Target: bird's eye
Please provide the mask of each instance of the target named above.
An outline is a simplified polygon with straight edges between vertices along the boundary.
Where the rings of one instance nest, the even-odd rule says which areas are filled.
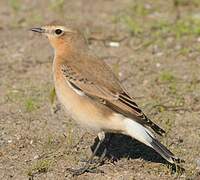
[[[60,29],[56,29],[55,32],[56,35],[60,35],[63,31]]]

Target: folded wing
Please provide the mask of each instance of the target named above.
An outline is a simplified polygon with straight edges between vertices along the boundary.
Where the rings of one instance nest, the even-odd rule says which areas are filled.
[[[107,65],[101,60],[96,59],[96,61],[88,59],[87,60],[79,62],[82,68],[78,67],[71,61],[67,61],[62,64],[61,68],[63,75],[68,83],[77,90],[107,106],[117,112],[121,113],[125,116],[129,117],[144,126],[152,128],[158,134],[162,135],[166,132],[158,126],[145,116],[145,115],[134,101],[121,86],[118,80]],[[95,63],[95,66],[92,67],[92,63]],[[88,65],[88,61],[90,61],[89,63]],[[94,67],[97,69],[92,68]]]

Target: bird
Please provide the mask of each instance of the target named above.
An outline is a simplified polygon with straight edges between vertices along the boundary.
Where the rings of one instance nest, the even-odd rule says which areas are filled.
[[[75,175],[79,175],[88,172],[92,169],[90,165],[99,147],[105,138],[105,133],[117,133],[127,135],[137,140],[153,149],[172,165],[181,160],[162,144],[157,140],[155,133],[161,136],[165,134],[164,130],[147,117],[135,102],[133,96],[132,98],[113,72],[111,68],[88,47],[87,41],[81,30],[70,25],[51,24],[33,28],[32,27],[31,31],[45,35],[49,41],[54,50],[53,69],[53,78],[57,97],[67,112],[77,123],[95,130],[98,135],[99,141],[95,149],[89,159],[83,167],[78,169],[71,169]],[[106,153],[106,147],[102,154],[102,159]]]

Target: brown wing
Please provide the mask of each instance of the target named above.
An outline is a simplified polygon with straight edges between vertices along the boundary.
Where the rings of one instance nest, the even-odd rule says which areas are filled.
[[[149,119],[148,119],[137,105],[129,95],[125,91],[120,84],[119,80],[115,76],[107,65],[101,60],[93,58],[84,57],[84,61],[76,57],[72,57],[74,61],[66,61],[62,64],[61,69],[65,78],[73,87],[89,96],[89,97],[94,98],[100,102],[104,102],[104,104],[115,111],[123,114],[128,117],[130,117],[139,123],[143,125],[151,127],[154,131],[161,135],[165,132],[163,130]]]

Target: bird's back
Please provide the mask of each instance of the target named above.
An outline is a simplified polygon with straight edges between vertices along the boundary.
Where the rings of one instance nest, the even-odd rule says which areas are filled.
[[[63,65],[65,65],[70,68],[75,72],[73,73],[77,73],[77,76],[84,77],[86,80],[91,82],[92,83],[98,84],[108,89],[113,92],[122,92],[123,90],[118,79],[107,64],[101,59],[89,53],[72,53],[72,54],[64,58]]]

